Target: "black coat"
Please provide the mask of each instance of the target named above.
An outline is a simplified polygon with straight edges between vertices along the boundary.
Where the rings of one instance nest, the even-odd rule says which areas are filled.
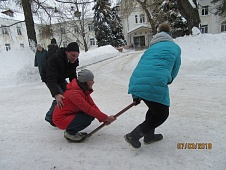
[[[49,44],[48,47],[48,59],[50,59],[56,52],[59,48],[57,44]]]
[[[60,92],[57,85],[65,84],[64,83],[67,77],[68,79],[69,77],[70,83],[75,77],[77,80],[76,68],[79,64],[79,60],[78,59],[73,63],[68,62],[68,60],[65,52],[65,48],[60,48],[48,61],[48,63],[46,67],[42,73],[42,79],[47,85],[53,97],[58,94],[60,94]]]

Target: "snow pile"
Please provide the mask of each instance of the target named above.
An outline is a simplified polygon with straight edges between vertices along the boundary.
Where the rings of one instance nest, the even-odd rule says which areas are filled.
[[[34,59],[35,55],[33,51],[28,48],[24,49],[18,48],[20,49],[14,49],[0,53],[0,86],[4,86],[15,85],[26,83],[32,83],[36,81],[40,81],[40,77],[39,75],[38,68],[34,66]],[[110,45],[105,46],[101,47],[86,52],[82,51],[79,57],[80,65],[79,67],[83,67],[97,62],[117,56],[120,53],[115,48]]]
[[[90,50],[86,52],[82,52],[79,57],[79,63],[80,67],[86,66],[91,64],[96,63],[100,61],[102,61],[116,56],[119,55],[119,51],[114,48],[114,47],[110,45],[106,45],[106,46],[101,47],[91,50]]]
[[[34,68],[34,58],[35,54],[28,48],[24,48],[26,49],[20,49],[5,51],[1,53],[0,54],[0,86],[6,86],[15,85],[32,82],[39,80],[40,80],[38,72],[38,69]]]
[[[200,75],[217,76],[215,75],[225,76],[226,74],[226,50],[225,46],[226,42],[226,33],[222,33],[220,34],[200,34],[194,37],[192,36],[181,37],[176,39],[175,42],[181,47],[182,51],[182,63],[181,67],[180,74]]]

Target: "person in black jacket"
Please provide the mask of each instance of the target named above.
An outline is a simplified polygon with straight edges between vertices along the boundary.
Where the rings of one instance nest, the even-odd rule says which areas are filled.
[[[52,104],[49,110],[46,115],[45,120],[51,124],[53,126],[55,126],[52,120],[52,116],[54,108],[56,105],[60,108],[64,107],[63,101],[64,97],[63,94],[66,89],[67,82],[68,83],[65,78],[69,78],[70,83],[75,77],[77,80],[76,68],[79,64],[79,59],[78,61],[79,53],[79,47],[77,43],[76,42],[72,42],[65,48],[61,48],[57,50],[57,51],[48,61],[47,69],[45,73],[42,74],[42,78],[43,82],[45,82],[51,93],[52,97],[56,98],[55,99],[52,103]]]
[[[50,59],[56,52],[59,48],[58,46],[55,38],[52,38],[51,40],[51,44],[48,45],[48,59]]]

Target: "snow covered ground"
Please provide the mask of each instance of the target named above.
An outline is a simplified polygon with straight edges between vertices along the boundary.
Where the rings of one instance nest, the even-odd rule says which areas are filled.
[[[40,80],[37,68],[33,67],[34,54],[29,49],[5,52],[0,54],[0,121],[0,170],[7,170],[21,169],[26,170],[56,170],[92,170],[144,170],[148,169],[169,170],[188,170],[192,169],[203,170],[226,170],[226,134],[226,94],[226,33],[214,35],[207,34],[203,35],[182,37],[175,40],[182,48],[182,65],[178,76],[170,87],[171,100],[170,115],[166,122],[156,129],[156,133],[163,133],[164,140],[148,145],[142,144],[141,149],[133,149],[122,137],[143,121],[147,108],[144,103],[134,107],[124,113],[110,126],[106,126],[82,143],[69,143],[63,136],[63,131],[49,125],[44,119],[46,113],[52,101],[49,91]],[[96,103],[102,111],[109,115],[114,115],[132,102],[131,96],[127,94],[129,78],[140,57],[144,51],[136,51],[130,50],[119,53],[108,45],[101,50],[96,49],[80,55],[81,66],[90,65],[85,68],[92,70],[95,76],[94,92],[92,95]],[[85,131],[90,132],[100,125],[96,119]],[[195,143],[204,143],[208,149],[191,149]],[[178,147],[187,143],[186,149],[178,149]],[[111,58],[101,62],[96,61]]]

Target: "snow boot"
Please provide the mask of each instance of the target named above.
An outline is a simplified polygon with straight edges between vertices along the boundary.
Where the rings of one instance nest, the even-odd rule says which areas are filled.
[[[64,136],[67,140],[75,142],[81,142],[85,140],[86,139],[87,133],[81,132],[79,132],[74,135],[72,135],[68,133],[65,131],[64,132]]]
[[[162,134],[154,134],[155,129],[151,130],[150,129],[149,133],[144,135],[144,144],[149,144],[160,140],[164,138],[163,137]]]
[[[144,136],[141,130],[140,126],[137,126],[132,132],[125,135],[124,137],[127,142],[132,145],[132,147],[136,148],[140,148],[141,147],[141,143],[140,143],[139,139]]]

